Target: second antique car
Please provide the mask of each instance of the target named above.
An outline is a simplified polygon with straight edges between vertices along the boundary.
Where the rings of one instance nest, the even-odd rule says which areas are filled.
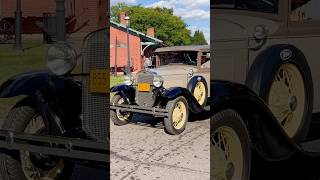
[[[156,59],[156,68],[152,69],[148,67],[138,73],[134,76],[128,75],[125,78],[125,82],[112,88],[110,91],[117,94],[112,98],[110,108],[110,116],[115,125],[124,125],[130,122],[133,113],[138,113],[152,115],[156,117],[164,118],[165,130],[170,134],[179,134],[183,132],[189,117],[189,111],[191,114],[199,112],[206,106],[209,95],[209,91],[208,84],[210,76],[210,49],[208,45],[202,46],[180,46],[159,48],[155,51]]]

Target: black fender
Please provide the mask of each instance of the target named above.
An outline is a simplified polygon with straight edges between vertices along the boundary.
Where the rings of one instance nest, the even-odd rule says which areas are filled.
[[[33,71],[35,72],[31,72],[19,74],[10,78],[6,81],[0,86],[0,98],[7,98],[22,95],[27,95],[31,96],[35,94],[36,94],[37,91],[49,91],[54,92],[55,90],[63,88],[63,81],[58,81],[60,80],[59,78],[55,79],[54,86],[54,88],[50,87],[50,85],[54,85],[51,82],[53,75],[50,73],[46,71]]]
[[[252,147],[257,151],[260,156],[269,161],[276,161],[288,158],[289,157],[298,150],[298,146],[290,139],[281,127],[263,100],[254,92],[244,85],[239,84],[226,81],[217,81],[211,81],[211,95],[212,99],[210,101],[210,113],[207,112],[211,117],[218,112],[225,109],[232,109],[239,113],[245,122],[250,135]]]
[[[41,114],[43,118],[46,118],[46,121],[50,123],[48,126],[50,129],[50,133],[54,135],[59,135],[66,130],[76,126],[80,126],[81,124],[80,113],[81,115],[81,84],[76,82],[71,77],[58,76],[46,71],[35,71],[33,72],[23,73],[10,78],[0,86],[0,98],[8,98],[17,96],[22,95],[27,95],[28,98],[34,106]]]
[[[123,84],[118,84],[120,85],[113,86],[111,89],[111,93],[120,93],[121,95],[122,96],[129,99],[131,103],[132,102],[135,102],[134,97],[135,99],[135,89],[131,86]]]
[[[163,106],[169,101],[175,99],[180,96],[181,96],[185,97],[188,103],[189,107],[191,113],[198,114],[203,111],[203,109],[200,104],[199,104],[195,98],[188,89],[181,87],[170,87],[172,88],[164,89],[164,90],[161,95],[161,103]]]
[[[311,72],[307,61],[303,53],[297,48],[291,45],[285,44],[278,44],[270,47],[261,52],[256,58],[249,71],[245,84],[251,89],[266,102],[267,102],[268,97],[272,81],[273,83],[273,78],[280,66],[285,63],[289,63],[293,64],[300,70],[304,80],[304,84],[306,85],[306,92],[305,94],[307,106],[306,106],[304,115],[303,116],[306,122],[303,127],[301,127],[297,135],[292,138],[297,144],[303,141],[308,132],[312,117],[313,103],[313,84]]]
[[[187,87],[188,90],[192,93],[193,93],[195,87],[198,82],[201,81],[204,83],[205,87],[205,89],[207,97],[205,101],[203,106],[205,106],[207,102],[208,98],[208,87],[206,79],[202,76],[196,75],[198,76],[193,76],[189,81]]]

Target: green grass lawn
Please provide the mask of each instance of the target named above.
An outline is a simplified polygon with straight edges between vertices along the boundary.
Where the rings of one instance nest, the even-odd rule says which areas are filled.
[[[9,44],[4,45],[0,45],[0,85],[4,82],[9,78],[20,73],[26,72],[34,70],[45,69],[46,67],[46,53],[47,45],[43,45],[42,43],[27,43],[23,45],[24,51],[15,51],[12,49],[13,45]],[[23,97],[14,97],[16,98],[0,99],[0,119],[3,119],[14,104]]]
[[[118,84],[119,84],[123,83],[124,79],[124,76],[122,75],[120,76],[119,74],[118,76],[110,75],[110,88]],[[114,93],[111,93],[110,95],[110,99],[113,97]]]
[[[123,83],[124,79],[124,76],[121,75],[120,77],[119,75],[117,76],[110,75],[110,87],[112,87],[118,84]]]

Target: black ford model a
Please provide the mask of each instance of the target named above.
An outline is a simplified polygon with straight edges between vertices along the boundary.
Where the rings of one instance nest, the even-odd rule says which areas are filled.
[[[48,57],[47,62],[49,71],[38,71],[20,74],[9,79],[0,86],[0,98],[6,98],[23,95],[25,97],[12,108],[4,122],[0,131],[0,171],[1,179],[8,180],[41,179],[45,177],[55,179],[69,179],[82,170],[79,164],[96,169],[108,170],[107,162],[109,158],[108,139],[108,115],[107,110],[108,102],[108,78],[107,67],[109,32],[106,28],[88,34],[85,40],[80,54],[70,45],[61,41],[48,48]],[[70,74],[77,62],[83,59],[83,74]],[[98,173],[90,174],[90,178],[97,179]],[[76,80],[75,76],[80,76],[82,80]]]

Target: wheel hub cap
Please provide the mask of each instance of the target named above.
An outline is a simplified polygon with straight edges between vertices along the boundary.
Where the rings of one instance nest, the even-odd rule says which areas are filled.
[[[291,96],[289,100],[289,106],[291,111],[295,111],[297,107],[298,101],[296,96]]]

